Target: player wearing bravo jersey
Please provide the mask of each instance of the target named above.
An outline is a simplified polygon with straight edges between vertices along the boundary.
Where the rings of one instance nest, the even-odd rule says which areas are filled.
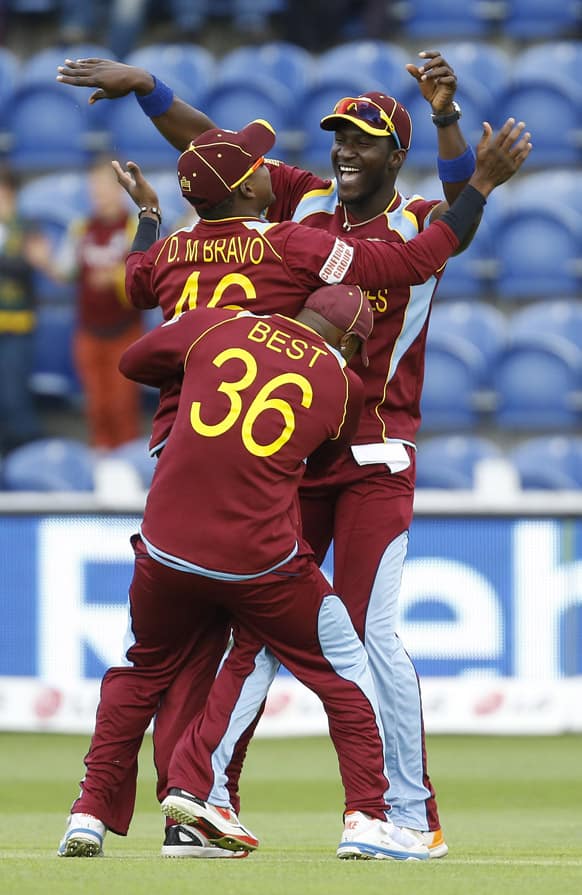
[[[333,286],[315,291],[296,321],[280,315],[260,318],[249,313],[206,308],[183,314],[149,333],[124,352],[119,367],[128,377],[156,387],[179,375],[183,384],[177,414],[154,475],[139,533],[132,538],[135,560],[130,599],[132,641],[126,653],[127,666],[110,669],[103,678],[95,731],[86,761],[87,772],[59,851],[63,857],[99,855],[106,828],[123,832],[128,806],[118,808],[117,789],[125,785],[125,767],[134,765],[146,729],[176,672],[206,640],[222,641],[228,617],[248,630],[324,701],[345,791],[345,827],[337,856],[425,860],[429,851],[387,819],[384,749],[375,692],[365,653],[340,599],[333,592],[298,534],[297,488],[304,471],[304,459],[318,450],[344,450],[355,431],[362,403],[362,384],[345,363],[365,343],[374,322],[370,306],[358,287]],[[212,845],[240,855],[256,849],[258,841],[231,810],[205,743],[215,740],[215,695],[211,688],[201,726],[200,747],[192,758],[186,778],[177,773],[163,805],[164,813],[197,826]]]
[[[414,463],[412,441],[419,421],[418,402],[422,381],[423,353],[431,299],[439,274],[436,270],[427,287],[381,289],[385,282],[370,295],[376,311],[378,332],[373,339],[371,368],[364,372],[366,409],[356,441],[363,445],[358,463],[350,452],[337,465],[332,479],[320,478],[321,491],[308,496],[307,487],[303,488],[306,527],[311,530],[318,556],[324,555],[335,513],[334,536],[342,551],[336,550],[336,572],[351,588],[350,571],[364,572],[348,599],[350,609],[377,665],[378,676],[390,683],[383,696],[387,733],[387,760],[393,769],[391,796],[394,817],[419,831],[432,830],[426,837],[434,856],[446,853],[430,784],[425,771],[420,701],[414,669],[394,632],[398,588],[412,506]],[[391,97],[375,93],[338,104],[337,115],[327,124],[337,131],[332,155],[337,180],[327,181],[300,170],[268,161],[277,199],[267,212],[272,221],[287,216],[338,235],[378,237],[402,244],[448,207],[445,203],[426,202],[418,197],[407,200],[398,193],[394,184],[410,143],[411,127],[407,111]],[[135,89],[157,127],[180,149],[210,121],[201,113],[185,105],[159,84],[146,72],[102,60],[89,60],[64,66],[59,77],[63,82],[100,87],[93,96],[114,98]],[[457,125],[458,114],[454,111],[438,120],[439,153],[449,165],[440,165],[446,193],[451,200],[468,178],[474,164]],[[423,69],[409,66],[435,111],[446,112],[454,93],[456,78],[437,53],[428,55]],[[365,491],[374,490],[374,477],[381,482],[368,514],[358,486],[361,479]],[[530,150],[526,137],[505,175],[511,176]],[[505,127],[498,146],[507,152],[511,127]],[[264,679],[257,684],[257,697],[271,671],[264,670]],[[362,517],[357,519],[350,509],[350,498]],[[399,426],[386,426],[393,413]],[[241,681],[245,670],[236,667]],[[235,786],[230,793],[235,803]]]

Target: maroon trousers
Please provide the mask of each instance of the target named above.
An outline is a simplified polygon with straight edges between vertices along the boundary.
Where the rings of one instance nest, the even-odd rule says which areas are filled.
[[[375,693],[365,653],[344,608],[310,556],[298,556],[276,572],[248,582],[223,582],[171,569],[149,558],[139,537],[134,537],[135,567],[130,592],[131,623],[135,642],[127,651],[128,666],[109,669],[103,679],[94,735],[85,761],[86,773],[79,798],[71,810],[95,815],[112,831],[125,835],[134,809],[138,750],[153,715],[162,716],[164,736],[156,742],[157,762],[167,760],[167,753],[180,735],[188,703],[194,717],[196,697],[206,707],[201,718],[187,728],[181,740],[182,748],[175,750],[169,784],[179,786],[207,799],[216,784],[212,750],[225,737],[219,679],[208,689],[224,651],[231,618],[250,631],[249,640],[267,644],[273,653],[297,678],[319,695],[328,714],[330,733],[336,747],[348,810],[361,810],[374,817],[385,818],[387,782],[384,766],[383,744]],[[171,688],[179,679],[183,688],[192,688],[187,700]],[[187,680],[183,669],[191,669],[193,677]]]

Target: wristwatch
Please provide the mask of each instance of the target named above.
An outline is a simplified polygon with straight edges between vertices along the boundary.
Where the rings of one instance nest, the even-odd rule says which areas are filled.
[[[462,112],[460,105],[454,100],[452,104],[454,111],[451,113],[443,115],[432,113],[431,114],[432,121],[435,126],[439,128],[443,128],[453,124],[461,118]]]
[[[155,215],[158,219],[159,223],[161,223],[162,217],[161,212],[159,208],[155,206],[150,206],[144,205],[139,208],[138,215],[139,220],[144,213],[151,213]]]

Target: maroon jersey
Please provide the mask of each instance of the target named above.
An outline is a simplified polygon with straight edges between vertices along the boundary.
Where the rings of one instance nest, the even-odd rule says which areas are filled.
[[[188,309],[219,306],[247,308],[254,313],[282,313],[294,317],[310,293],[323,284],[342,282],[378,289],[382,286],[421,283],[443,264],[459,242],[446,223],[436,222],[417,241],[404,244],[365,240],[341,240],[322,230],[303,227],[292,222],[270,223],[256,219],[233,218],[216,221],[201,221],[153,244],[147,251],[129,253],[126,265],[126,288],[129,299],[136,307],[151,308],[159,304],[166,320]],[[150,446],[153,454],[164,444],[177,401],[177,390],[164,392],[154,420]]]
[[[79,324],[81,328],[98,336],[113,336],[131,328],[140,318],[140,313],[128,303],[123,286],[123,264],[135,227],[125,211],[116,220],[106,222],[96,218],[88,218],[73,226],[72,231],[75,247],[76,264],[78,269],[78,306]],[[119,283],[103,286],[98,279],[100,269],[118,267],[120,272]]]
[[[365,405],[355,443],[379,443],[391,438],[413,442],[420,423],[420,400],[424,375],[425,346],[432,300],[437,285],[445,267],[435,270],[425,283],[382,284],[366,291],[374,309],[374,328],[368,343],[370,365],[365,369],[357,357],[352,364],[362,378],[365,391]],[[401,244],[414,237],[425,228],[431,211],[439,200],[427,201],[418,196],[406,199],[396,191],[385,211],[365,224],[351,222],[346,210],[339,202],[335,180],[324,180],[305,171],[268,160],[276,202],[267,210],[270,220],[292,220],[344,238],[349,235],[362,239],[379,239]]]
[[[124,375],[155,387],[183,373],[178,410],[170,434],[157,465],[144,514],[142,535],[152,556],[167,565],[227,580],[255,577],[287,561],[298,549],[297,491],[308,457],[330,439],[339,454],[352,441],[362,404],[362,381],[346,366],[340,354],[309,327],[281,315],[265,317],[213,309],[182,315],[148,333],[124,353],[120,366]]]
[[[438,223],[414,243],[406,245],[364,240],[341,240],[325,232],[303,227],[291,222],[271,223],[254,218],[232,218],[216,221],[201,221],[153,244],[147,251],[129,253],[126,265],[126,290],[131,304],[141,308],[160,306],[166,319],[187,310],[203,306],[247,307],[253,312],[282,312],[293,316],[301,308],[308,294],[323,285],[344,282],[372,289],[389,286],[423,282],[444,263],[458,245],[458,240],[446,223]]]

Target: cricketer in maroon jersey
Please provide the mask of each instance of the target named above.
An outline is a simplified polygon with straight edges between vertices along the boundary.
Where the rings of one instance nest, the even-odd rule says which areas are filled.
[[[325,439],[334,441],[336,455],[349,445],[355,431],[362,403],[361,381],[324,339],[304,324],[281,315],[258,317],[245,313],[201,308],[195,313],[185,313],[144,336],[125,352],[119,368],[130,378],[157,388],[184,368],[178,413],[155,471],[147,502],[141,532],[151,554],[161,562],[227,580],[237,580],[273,569],[288,561],[298,550],[297,488],[305,470],[305,461]],[[349,289],[330,287],[338,302],[343,300]],[[183,524],[195,509],[195,525]],[[349,291],[361,295],[358,286]],[[373,312],[368,308],[370,326]]]
[[[223,609],[271,649],[324,703],[345,789],[346,823],[337,856],[427,860],[429,851],[387,819],[386,778],[377,702],[366,655],[341,601],[333,594],[308,550],[300,553],[294,503],[306,456],[331,441],[339,451],[354,430],[361,405],[361,383],[344,365],[372,331],[373,314],[359,287],[335,286],[314,291],[297,321],[278,315],[263,317],[230,310],[206,309],[181,315],[143,337],[122,356],[121,369],[139,381],[158,386],[168,378],[184,374],[177,416],[157,467],[143,518],[142,534],[132,539],[136,558],[130,593],[131,639],[125,667],[110,668],[103,679],[94,735],[85,760],[87,771],[58,852],[63,857],[100,856],[106,829],[125,834],[133,811],[138,750],[147,727],[169,689],[205,642],[222,644],[228,626]],[[242,826],[230,807],[222,773],[215,766],[215,746],[223,737],[220,691],[212,688],[198,726],[197,746],[176,750],[169,790],[161,808],[177,820],[189,806],[214,822],[200,825],[209,845],[246,853],[259,845],[255,836]]]

